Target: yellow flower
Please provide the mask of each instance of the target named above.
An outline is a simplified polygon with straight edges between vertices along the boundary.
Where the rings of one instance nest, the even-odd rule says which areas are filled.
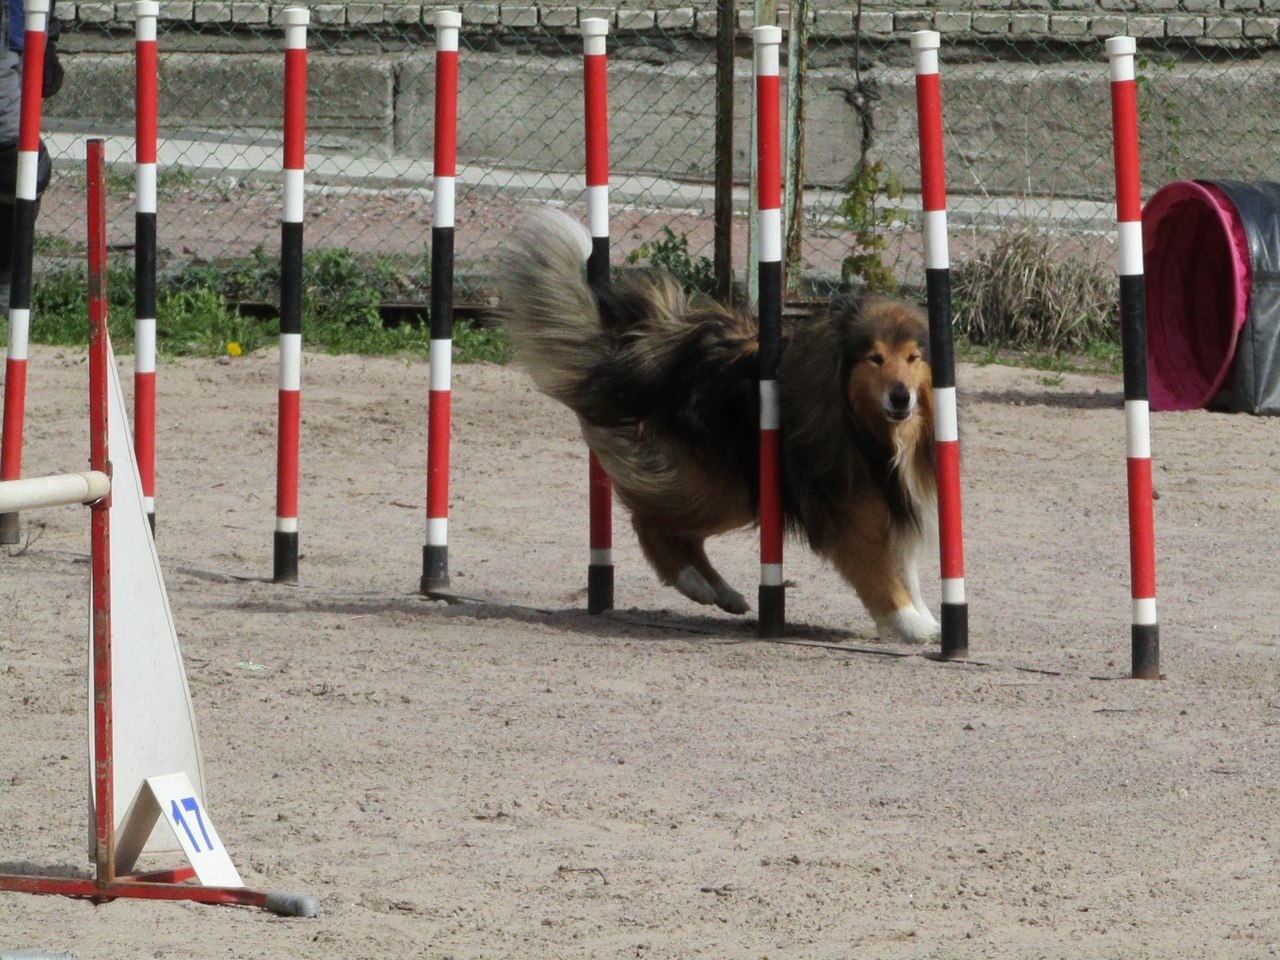
[[[237,342],[229,342],[227,345],[227,354],[232,357],[236,357],[242,355],[242,348]]]

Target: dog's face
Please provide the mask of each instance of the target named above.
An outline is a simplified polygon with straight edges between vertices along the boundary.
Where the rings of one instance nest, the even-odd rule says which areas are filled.
[[[905,422],[920,410],[920,398],[930,379],[929,367],[918,344],[913,340],[898,342],[876,340],[871,343],[861,358],[852,366],[847,384],[849,402],[863,423],[872,423],[879,417],[894,424]]]
[[[833,317],[844,326],[846,358],[845,387],[849,404],[858,420],[865,425],[881,424],[889,435],[916,420],[932,416],[930,397],[931,371],[927,356],[927,324],[918,309],[901,301],[869,299],[843,303],[833,310]]]

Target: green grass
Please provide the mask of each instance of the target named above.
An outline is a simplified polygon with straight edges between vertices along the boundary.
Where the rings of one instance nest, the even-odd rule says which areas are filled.
[[[956,343],[956,359],[983,365],[993,364],[1031,369],[1053,374],[1074,373],[1096,374],[1101,373],[1117,374],[1122,372],[1122,357],[1120,344],[1109,339],[1100,338],[1083,343],[1074,351],[1038,348],[1001,347],[993,344],[978,345],[961,336]],[[1047,377],[1040,380],[1048,386],[1059,385],[1045,381],[1058,378]]]
[[[413,279],[389,260],[355,257],[343,249],[308,252],[303,263],[303,337],[309,348],[334,353],[427,355],[431,346],[428,323],[384,325],[379,310],[380,302],[412,300],[418,288]],[[157,352],[161,357],[222,355],[235,344],[242,353],[277,342],[278,320],[240,314],[235,304],[245,302],[278,303],[279,267],[259,248],[250,258],[223,263],[191,265],[159,282],[157,293]],[[33,343],[68,346],[86,344],[88,328],[87,282],[82,268],[48,271],[33,284],[30,338]],[[121,353],[132,351],[134,331],[134,270],[121,264],[108,269],[108,322],[114,345]],[[511,343],[504,330],[485,328],[463,319],[454,325],[455,358],[459,363],[484,362],[507,363],[511,357]],[[0,331],[7,333],[7,319],[0,317]]]

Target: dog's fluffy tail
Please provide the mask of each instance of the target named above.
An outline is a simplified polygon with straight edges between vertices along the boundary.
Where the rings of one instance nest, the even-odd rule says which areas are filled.
[[[519,225],[499,257],[496,277],[499,299],[497,313],[514,339],[518,354],[540,390],[575,409],[578,405],[578,389],[590,370],[610,351],[610,339],[602,328],[597,304],[585,280],[582,268],[592,249],[591,237],[582,225],[562,212],[544,208]]]

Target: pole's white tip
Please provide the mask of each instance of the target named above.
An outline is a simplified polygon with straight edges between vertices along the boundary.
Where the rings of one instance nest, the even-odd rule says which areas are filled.
[[[596,37],[607,36],[609,31],[609,20],[602,18],[583,18],[579,24],[581,32],[584,37]]]
[[[287,27],[292,26],[308,26],[310,19],[310,13],[307,8],[295,7],[289,7],[280,12],[280,22]]]
[[[939,49],[941,44],[940,32],[931,30],[920,30],[914,32],[910,35],[911,47],[914,50],[932,50]]]
[[[1128,36],[1118,36],[1107,39],[1105,43],[1106,52],[1108,57],[1131,55],[1136,54],[1136,39]]]
[[[26,13],[47,14],[50,9],[50,0],[27,0],[24,7]]]
[[[756,45],[780,45],[782,38],[782,31],[781,27],[774,25],[762,25],[753,28],[753,40]]]
[[[137,0],[134,4],[134,15],[137,19],[158,17],[160,4],[155,0]]]
[[[435,25],[437,29],[461,29],[463,17],[460,12],[453,10],[442,9],[436,11],[434,17]]]

